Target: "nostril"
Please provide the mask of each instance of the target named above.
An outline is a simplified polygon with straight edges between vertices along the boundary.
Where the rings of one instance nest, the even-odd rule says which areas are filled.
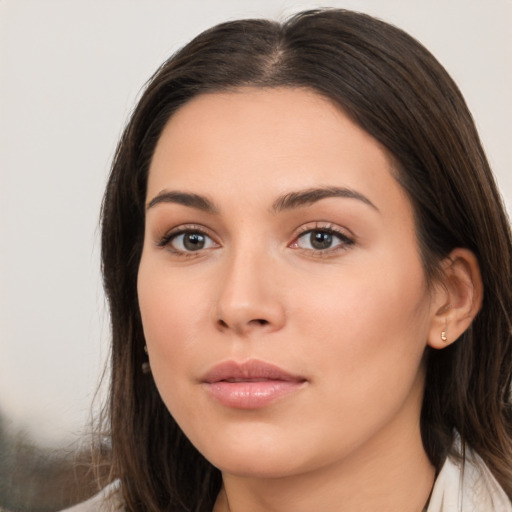
[[[216,323],[217,328],[223,330],[229,330],[233,329],[240,332],[248,332],[254,328],[270,326],[273,323],[271,321],[264,318],[255,318],[251,319],[239,318],[233,318],[231,322],[230,319],[225,320],[222,318],[217,318]]]

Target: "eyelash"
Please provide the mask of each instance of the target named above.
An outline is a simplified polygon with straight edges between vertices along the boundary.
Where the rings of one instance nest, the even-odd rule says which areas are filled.
[[[313,226],[310,225],[300,228],[299,232],[288,246],[301,251],[306,252],[316,257],[324,257],[337,252],[346,250],[351,246],[355,244],[355,240],[339,229],[330,224],[324,225],[318,223]],[[192,257],[196,257],[204,251],[215,247],[201,248],[195,251],[178,249],[172,246],[172,242],[182,235],[193,234],[205,237],[218,247],[219,246],[208,232],[202,226],[194,225],[187,225],[175,228],[167,232],[161,239],[156,242],[157,247],[166,248],[175,255],[183,258]],[[334,246],[323,249],[314,249],[304,248],[299,246],[299,240],[307,235],[315,232],[330,235],[338,239],[340,243]]]

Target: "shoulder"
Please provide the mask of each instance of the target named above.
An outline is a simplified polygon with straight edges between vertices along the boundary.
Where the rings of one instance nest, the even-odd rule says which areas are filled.
[[[459,511],[464,512],[468,511],[475,512],[512,512],[512,505],[509,499],[482,459],[473,451],[473,450],[467,448],[464,462],[449,456],[445,462],[436,480],[427,512],[442,512]]]
[[[122,512],[124,509],[122,502],[120,490],[120,485],[119,481],[115,481],[103,489],[96,495],[84,502],[80,503],[60,512]]]

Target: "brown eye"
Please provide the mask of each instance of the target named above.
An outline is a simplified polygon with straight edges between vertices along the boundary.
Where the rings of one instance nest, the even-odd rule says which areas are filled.
[[[298,248],[314,251],[326,251],[332,249],[341,248],[345,246],[352,245],[353,241],[349,238],[341,233],[328,229],[313,229],[305,232],[300,236],[297,239],[294,245]]]
[[[315,249],[320,250],[327,249],[331,247],[333,243],[333,238],[332,234],[325,232],[321,232],[318,231],[309,233],[310,241],[310,245]]]
[[[183,231],[170,236],[164,245],[168,245],[173,250],[177,252],[195,252],[205,249],[207,249],[218,246],[208,235],[199,231]]]
[[[183,245],[185,249],[192,251],[203,249],[205,244],[205,236],[199,233],[187,233],[183,235]]]

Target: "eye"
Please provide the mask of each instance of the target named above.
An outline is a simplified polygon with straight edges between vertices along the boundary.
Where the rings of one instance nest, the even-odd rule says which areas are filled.
[[[318,252],[324,252],[338,249],[342,249],[353,244],[355,242],[344,234],[339,231],[332,228],[317,228],[315,229],[309,229],[298,236],[291,246],[294,248],[298,248]]]
[[[162,240],[158,242],[158,246],[163,247],[168,247],[173,252],[178,253],[189,253],[196,252],[207,249],[213,248],[218,246],[214,240],[203,231],[196,229],[183,229],[178,231],[174,231],[164,236]]]

